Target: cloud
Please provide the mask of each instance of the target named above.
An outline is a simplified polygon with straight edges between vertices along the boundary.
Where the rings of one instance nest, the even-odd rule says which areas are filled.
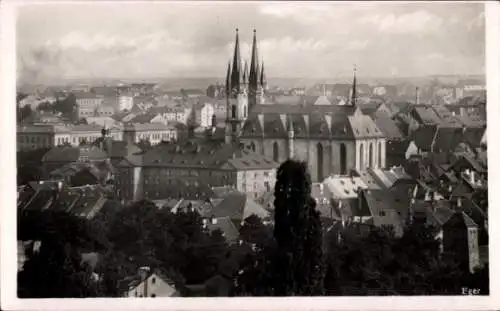
[[[370,42],[369,40],[355,40],[357,41],[352,41],[348,42],[345,48],[349,50],[355,51],[359,51],[363,50],[367,48]]]
[[[360,19],[361,23],[370,26],[376,26],[380,32],[383,32],[393,34],[421,34],[438,30],[442,26],[443,20],[439,17],[424,10],[420,10],[415,12],[401,15],[392,14],[380,15],[367,15]]]
[[[420,3],[413,5],[333,3],[267,3],[222,5],[202,4],[196,6],[179,3],[169,4],[85,5],[77,6],[67,5],[27,6],[20,10],[17,26],[18,62],[20,75],[43,81],[52,77],[67,76],[140,77],[212,76],[223,77],[234,48],[234,28],[239,27],[242,60],[249,59],[253,27],[257,29],[260,57],[264,60],[269,76],[285,76],[324,77],[351,74],[352,64],[357,63],[362,74],[383,76],[395,71],[407,75],[427,73],[431,74],[450,69],[473,74],[484,62],[484,17],[482,6]],[[452,60],[446,66],[438,61],[437,55],[442,55]]]

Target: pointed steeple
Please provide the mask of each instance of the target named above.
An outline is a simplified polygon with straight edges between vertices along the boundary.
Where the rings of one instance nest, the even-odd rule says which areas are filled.
[[[357,85],[356,74],[356,66],[354,66],[354,70],[353,83],[352,88],[351,101],[351,105],[354,106],[356,105],[357,95],[357,88],[356,90]]]
[[[235,90],[239,91],[240,87],[241,69],[241,59],[240,54],[239,39],[238,28],[236,28],[236,32],[235,45],[233,57],[233,64],[231,76],[231,86],[233,90]]]
[[[228,65],[226,79],[226,96],[229,96],[231,92],[232,87],[231,86],[231,63],[229,60]]]
[[[264,69],[264,62],[262,61],[261,73],[260,74],[260,79],[259,83],[264,87],[267,83]]]
[[[419,88],[420,87],[416,87],[416,97],[415,104],[417,105],[421,104],[420,103]]]
[[[244,64],[243,76],[242,80],[243,84],[247,84],[249,82],[249,78],[247,62],[246,60]]]
[[[256,35],[256,31],[254,28],[253,33],[254,31],[253,37],[252,50],[250,68],[249,79],[248,84],[249,82],[250,87],[256,89],[259,82],[259,70],[258,55],[257,42]]]

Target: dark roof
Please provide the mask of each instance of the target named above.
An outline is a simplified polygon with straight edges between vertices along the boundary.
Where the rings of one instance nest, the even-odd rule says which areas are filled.
[[[141,154],[142,150],[137,144],[129,142],[121,141],[114,141],[113,139],[111,149],[108,153],[111,158],[123,158],[132,155]]]
[[[369,115],[373,115],[378,109],[381,105],[381,103],[379,102],[375,102],[371,101],[371,102],[365,104],[359,105],[359,107],[362,111],[365,114]]]
[[[218,218],[214,218],[213,221],[210,219],[207,224],[207,228],[211,231],[220,230],[223,234],[227,241],[231,242],[235,242],[238,238],[239,236],[239,232],[230,217],[222,217]]]
[[[461,141],[462,139],[462,128],[448,127],[438,126],[433,140],[431,146],[431,150],[438,153],[443,152],[452,152]]]
[[[389,117],[384,117],[380,115],[374,117],[374,121],[376,125],[388,140],[398,140],[403,138],[403,135],[394,121],[394,120]]]
[[[424,126],[420,126],[417,130],[412,133],[411,138],[415,143],[418,148],[423,151],[430,151],[437,129],[435,125],[422,125]]]
[[[78,147],[66,146],[61,146],[55,147],[48,151],[42,158],[42,162],[75,162],[79,161],[80,157],[88,157],[88,161],[102,161],[107,158],[107,154],[97,146],[87,145],[83,145]]]
[[[362,195],[372,215],[375,226],[389,225],[393,227],[397,235],[402,235],[403,227],[405,220],[404,215],[400,215],[400,211],[404,210],[408,202],[402,201],[398,201],[393,197],[389,191],[379,190],[366,190],[362,191]],[[385,216],[380,216],[380,212],[385,212]],[[394,206],[398,204],[398,207]]]
[[[232,194],[224,198],[222,202],[215,206],[210,215],[217,218],[227,217],[236,222],[239,223],[244,220],[251,215],[255,215],[261,218],[265,218],[269,216],[269,212],[262,207],[254,201],[248,198],[246,194],[240,193]]]
[[[260,154],[248,150],[244,150],[235,144],[226,144],[222,142],[201,140],[197,141],[191,141],[186,141],[173,144],[159,144],[146,152],[143,156],[142,166],[163,166],[178,167],[182,166],[189,167],[212,168],[235,170],[274,169],[280,165]]]
[[[355,113],[353,107],[347,106],[325,105],[306,107],[302,106],[276,105],[258,105],[254,107],[249,117],[243,126],[242,137],[267,137],[286,138],[288,129],[291,123],[294,130],[294,134],[296,138],[304,138],[309,136],[329,138],[330,137],[350,139],[373,137],[372,138],[384,136],[369,116],[365,115],[359,110]]]

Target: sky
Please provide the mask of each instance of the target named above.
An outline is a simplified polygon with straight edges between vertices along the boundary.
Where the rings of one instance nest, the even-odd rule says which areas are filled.
[[[439,74],[484,74],[485,58],[485,33],[484,6],[478,3],[456,2],[429,3],[424,2],[402,3],[378,2],[308,2],[256,3],[214,2],[190,3],[170,2],[136,3],[115,2],[100,4],[61,4],[27,5],[19,7],[17,22],[17,62],[18,78],[24,81],[49,79],[53,77],[66,78],[127,78],[224,77],[234,49],[235,29],[239,28],[242,59],[249,59],[254,26],[257,32],[259,57],[264,61],[267,77],[335,78],[351,75],[355,64],[359,75],[370,77],[412,77]]]

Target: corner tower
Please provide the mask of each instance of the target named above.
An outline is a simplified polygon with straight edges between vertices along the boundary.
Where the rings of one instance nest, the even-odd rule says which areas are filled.
[[[248,115],[248,96],[246,84],[246,75],[242,66],[239,43],[239,36],[238,29],[236,29],[235,47],[233,56],[232,69],[230,64],[228,68],[226,79],[226,115],[225,138],[225,142],[228,143],[237,142],[242,126]]]

